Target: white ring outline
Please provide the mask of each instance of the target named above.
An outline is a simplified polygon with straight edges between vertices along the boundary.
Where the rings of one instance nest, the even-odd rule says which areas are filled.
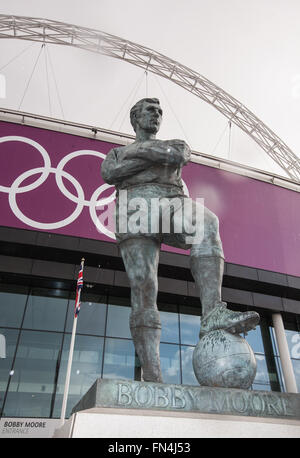
[[[76,208],[72,214],[68,217],[62,220],[55,223],[40,223],[33,220],[24,215],[20,210],[17,204],[16,200],[16,196],[19,184],[24,180],[30,176],[40,172],[44,169],[40,167],[33,169],[29,170],[21,174],[13,183],[9,195],[9,202],[10,206],[16,217],[24,223],[30,226],[38,229],[51,230],[60,228],[70,224],[81,214],[84,204],[84,193],[82,188],[79,182],[75,178],[65,171],[61,171],[61,174],[71,181],[72,184],[74,185],[79,196],[79,201]],[[50,167],[49,172],[52,173],[56,173],[56,168]]]
[[[33,140],[29,138],[20,136],[7,136],[3,137],[0,137],[0,144],[9,141],[18,141],[23,142],[29,144],[38,150],[41,154],[44,160],[44,165],[41,176],[34,182],[28,185],[18,188],[18,193],[26,192],[32,190],[36,188],[44,182],[48,177],[51,166],[50,158],[47,152],[40,144]],[[11,187],[0,185],[0,191],[10,193]]]
[[[105,154],[97,151],[91,150],[77,150],[63,157],[57,166],[58,175],[55,175],[56,181],[59,188],[63,194],[75,203],[78,203],[78,197],[75,196],[64,186],[62,178],[62,173],[63,169],[67,162],[71,160],[76,157],[79,157],[84,155],[88,155],[95,156],[102,159],[106,158]],[[96,202],[96,205],[104,205],[111,202],[106,202],[112,197],[110,196]],[[90,206],[92,199],[90,201],[84,200],[84,205]]]
[[[103,233],[109,237],[115,240],[116,238],[115,234],[108,229],[100,222],[99,218],[96,213],[96,207],[101,205],[101,206],[107,205],[109,203],[113,202],[115,199],[116,190],[111,196],[108,197],[103,199],[101,204],[97,200],[98,194],[106,190],[107,189],[115,187],[106,183],[105,183],[95,190],[91,198],[89,208],[90,215],[93,222],[96,227],[96,229]],[[113,197],[115,198],[112,201],[108,202],[106,201]]]

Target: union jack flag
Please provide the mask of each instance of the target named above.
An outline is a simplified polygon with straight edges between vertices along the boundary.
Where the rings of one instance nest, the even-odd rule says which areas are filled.
[[[83,287],[83,262],[82,260],[78,275],[77,284],[76,294],[75,305],[75,318],[77,318],[79,314],[80,310],[80,298],[81,290]]]

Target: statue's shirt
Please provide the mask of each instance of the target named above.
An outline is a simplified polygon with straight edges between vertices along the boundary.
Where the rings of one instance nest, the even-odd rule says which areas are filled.
[[[102,176],[105,181],[116,186],[117,190],[126,189],[137,186],[152,183],[157,185],[161,184],[178,188],[178,193],[182,194],[183,185],[181,178],[182,167],[190,160],[191,153],[190,149],[186,143],[180,140],[170,140],[166,141],[158,140],[151,140],[143,142],[137,142],[130,145],[113,148],[108,154],[105,160],[102,164]]]

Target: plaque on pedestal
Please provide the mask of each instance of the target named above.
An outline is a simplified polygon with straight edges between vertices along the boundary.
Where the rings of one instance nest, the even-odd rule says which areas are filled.
[[[71,416],[55,433],[53,437],[86,438],[150,438],[157,447],[160,438],[278,438],[300,438],[300,394],[253,391],[231,388],[219,388],[202,386],[175,385],[150,382],[143,382],[115,379],[98,379],[75,407]],[[107,441],[111,445],[117,442]]]
[[[218,388],[201,386],[178,385],[115,379],[98,379],[75,407],[72,413],[84,410],[97,408],[132,409],[149,410],[173,412],[195,412],[209,414],[218,414],[240,416],[273,418],[292,419],[300,420],[300,395],[292,393],[281,393],[258,391],[253,391],[231,388]]]

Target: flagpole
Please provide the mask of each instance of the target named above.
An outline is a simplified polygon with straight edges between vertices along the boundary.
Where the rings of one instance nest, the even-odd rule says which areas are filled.
[[[73,324],[69,354],[67,368],[65,384],[64,391],[62,406],[61,413],[61,419],[64,423],[65,418],[69,389],[72,365],[75,339],[77,324],[78,317],[78,313],[76,309],[77,304],[80,304],[81,287],[80,290],[77,285],[77,291],[75,307],[73,322]],[[84,263],[85,259],[82,257],[81,264],[81,271],[83,271]]]

